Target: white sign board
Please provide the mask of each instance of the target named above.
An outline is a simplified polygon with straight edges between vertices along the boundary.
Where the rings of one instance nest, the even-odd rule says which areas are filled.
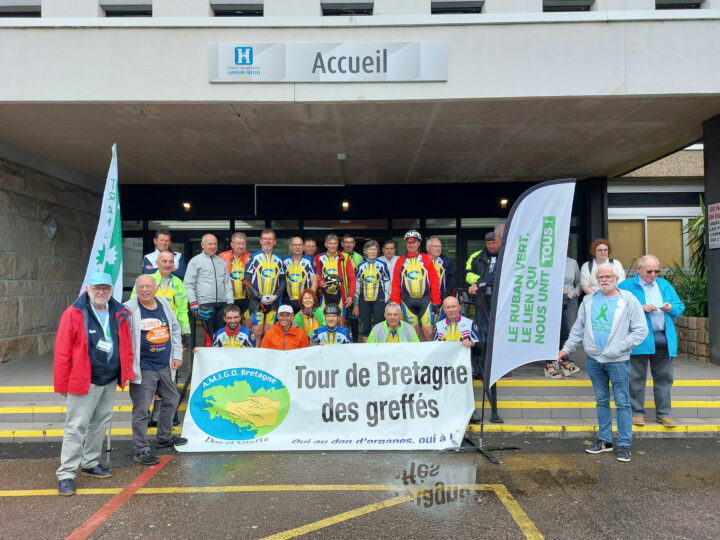
[[[393,42],[387,43],[353,42],[348,43],[213,43],[209,49],[209,82],[214,83],[289,82],[402,82],[447,81],[447,42]]]
[[[469,349],[456,342],[335,345],[287,351],[244,348],[240,349],[200,348],[194,360],[191,392],[182,432],[189,442],[177,450],[185,452],[205,451],[352,450],[437,450],[460,447],[474,407],[474,400]]]
[[[709,249],[716,249],[720,248],[720,202],[708,205],[707,217]]]

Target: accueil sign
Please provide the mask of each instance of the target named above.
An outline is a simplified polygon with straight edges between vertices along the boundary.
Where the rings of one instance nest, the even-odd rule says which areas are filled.
[[[443,42],[392,42],[386,43],[355,42],[351,43],[213,43],[209,49],[209,79],[210,83],[291,82],[422,82],[447,80],[447,44]]]

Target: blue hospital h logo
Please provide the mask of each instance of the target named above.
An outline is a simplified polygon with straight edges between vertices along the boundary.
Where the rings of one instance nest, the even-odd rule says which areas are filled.
[[[235,47],[235,65],[253,65],[253,47]]]

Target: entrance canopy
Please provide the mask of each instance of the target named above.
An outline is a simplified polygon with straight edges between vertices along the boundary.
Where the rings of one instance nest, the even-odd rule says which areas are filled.
[[[102,178],[112,142],[118,143],[122,184],[401,184],[506,181],[533,181],[565,177],[616,176],[700,139],[703,120],[720,112],[720,96],[688,96],[684,97],[626,97],[349,103],[77,104],[0,104],[0,139],[31,154],[61,164],[91,178]]]

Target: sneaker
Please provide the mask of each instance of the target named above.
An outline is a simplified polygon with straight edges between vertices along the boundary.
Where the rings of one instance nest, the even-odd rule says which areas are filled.
[[[112,477],[112,472],[111,472],[100,464],[98,464],[91,468],[81,468],[81,475],[86,476],[97,478],[104,479]]]
[[[636,426],[645,426],[646,424],[644,417],[639,415],[637,416],[632,416],[632,424]]]
[[[75,486],[74,479],[70,478],[59,480],[58,485],[58,494],[62,496],[71,496],[76,494],[76,490]]]
[[[149,466],[150,465],[154,465],[160,462],[159,458],[152,454],[148,449],[143,452],[134,454],[133,461],[136,463]]]
[[[171,439],[165,442],[157,441],[155,447],[159,449],[185,445],[189,441],[185,438],[176,436],[173,435]]]
[[[603,452],[609,452],[613,450],[613,444],[609,442],[598,440],[592,445],[585,448],[586,453],[595,454]]]
[[[629,448],[630,447],[623,446],[619,446],[618,449],[617,460],[623,462],[627,462],[631,461],[631,454]]]

